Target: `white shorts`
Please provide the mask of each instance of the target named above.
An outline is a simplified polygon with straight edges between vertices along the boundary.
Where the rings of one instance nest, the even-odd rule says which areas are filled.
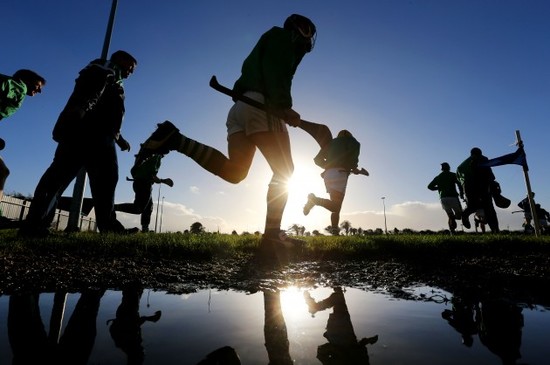
[[[238,132],[244,132],[246,136],[260,132],[287,132],[287,127],[285,122],[281,119],[253,106],[247,104],[241,101],[237,101],[229,111],[226,124],[228,136]],[[264,103],[264,97],[261,93],[250,91],[243,94],[246,96],[259,102]]]
[[[449,217],[453,217],[456,219],[460,219],[461,217],[462,211],[462,207],[460,201],[457,197],[443,197],[439,200],[441,201],[441,205],[443,209],[447,214]]]
[[[330,193],[335,191],[340,193],[345,194],[346,189],[349,175],[349,171],[341,168],[332,168],[326,170],[322,173],[322,177],[323,177],[327,193],[331,194]]]

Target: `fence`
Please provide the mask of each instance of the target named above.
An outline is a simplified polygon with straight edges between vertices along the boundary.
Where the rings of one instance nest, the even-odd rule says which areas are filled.
[[[25,219],[29,209],[31,201],[10,196],[5,195],[0,203],[0,217],[8,218],[8,219],[16,221],[21,221]],[[67,226],[69,214],[68,212],[56,209],[51,228],[57,230],[64,230]],[[79,225],[80,231],[97,231],[96,221],[92,217],[81,216],[80,218]]]

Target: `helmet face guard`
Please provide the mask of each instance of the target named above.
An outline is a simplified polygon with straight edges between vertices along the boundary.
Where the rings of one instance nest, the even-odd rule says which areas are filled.
[[[316,28],[312,21],[306,17],[298,14],[293,14],[285,20],[284,29],[290,30],[295,32],[303,38],[307,42],[305,48],[305,52],[310,52],[313,48],[315,43],[316,37]]]

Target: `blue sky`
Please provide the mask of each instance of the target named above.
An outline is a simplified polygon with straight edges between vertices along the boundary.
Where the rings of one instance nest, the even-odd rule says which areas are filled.
[[[361,143],[360,167],[365,167],[372,176],[351,176],[340,219],[350,221],[353,227],[367,229],[384,228],[382,196],[385,203],[388,229],[446,229],[446,219],[436,194],[425,187],[439,173],[440,163],[447,160],[453,170],[469,155],[470,148],[477,146],[490,158],[515,151],[515,130],[519,130],[525,145],[529,166],[529,177],[538,202],[550,209],[549,174],[547,160],[550,107],[550,4],[546,1],[447,0],[415,1],[394,0],[378,1],[363,0],[349,1],[281,0],[276,2],[211,0],[198,2],[119,0],[110,52],[123,48],[139,59],[136,71],[126,82],[126,113],[122,133],[132,145],[131,153],[119,152],[120,178],[115,201],[132,201],[131,183],[125,181],[139,146],[162,120],[170,120],[189,136],[226,152],[225,120],[232,100],[207,86],[213,74],[228,87],[239,77],[241,64],[263,32],[275,25],[281,26],[287,16],[295,12],[311,17],[319,30],[314,50],[304,58],[293,80],[293,107],[307,120],[325,123],[335,132],[348,128]],[[51,136],[53,125],[71,92],[79,69],[101,54],[111,4],[110,0],[53,1],[19,0],[0,4],[5,43],[0,61],[0,73],[10,74],[20,68],[34,69],[48,80],[42,94],[28,99],[15,115],[0,122],[0,135],[8,145],[0,154],[12,171],[4,190],[32,196],[36,183],[51,162],[56,145]],[[235,186],[207,173],[187,157],[174,152],[165,158],[159,176],[173,178],[175,187],[154,188],[153,197],[164,199],[162,231],[185,230],[198,220],[210,231],[262,231],[264,223],[266,189],[271,174],[262,156],[258,152],[247,179]],[[299,223],[309,231],[329,226],[329,213],[318,206],[306,218],[300,212],[309,192],[325,196],[320,170],[312,161],[318,145],[301,130],[290,129],[295,171],[282,228]],[[520,229],[522,218],[514,205],[527,194],[522,167],[513,165],[493,168],[504,194],[515,203],[507,210],[496,209],[502,228]],[[118,214],[126,227],[138,226],[139,216]],[[73,195],[71,186],[65,195]]]

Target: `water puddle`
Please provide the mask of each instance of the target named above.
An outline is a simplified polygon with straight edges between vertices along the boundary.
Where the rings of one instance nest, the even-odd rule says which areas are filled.
[[[176,294],[131,288],[121,291],[89,291],[82,293],[48,293],[0,296],[0,364],[191,364],[213,364],[217,362],[202,362],[209,356],[222,358],[221,364],[240,364],[259,364],[548,364],[550,349],[547,344],[550,333],[550,314],[542,306],[530,306],[499,300],[484,302],[455,297],[450,293],[427,287],[411,289],[407,292],[417,300],[396,299],[388,294],[349,288],[306,288],[288,287],[277,291],[246,293],[234,291],[204,290],[188,294]]]

